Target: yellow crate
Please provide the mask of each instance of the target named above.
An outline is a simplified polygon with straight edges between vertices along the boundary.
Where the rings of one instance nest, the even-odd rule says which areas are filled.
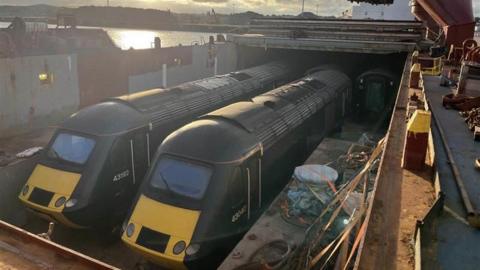
[[[419,61],[421,64],[422,75],[426,75],[437,76],[441,74],[442,72],[444,60],[444,56],[440,56],[442,57],[433,58],[427,57],[419,57]],[[428,65],[424,64],[426,63],[430,63]]]

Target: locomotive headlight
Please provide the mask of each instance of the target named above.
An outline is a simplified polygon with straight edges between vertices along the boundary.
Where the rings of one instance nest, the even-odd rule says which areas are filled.
[[[63,197],[58,198],[55,203],[55,207],[60,207],[65,204],[66,200],[66,198],[62,196]]]
[[[70,198],[67,202],[66,200],[65,207],[68,208],[75,206],[77,203],[77,199],[73,199],[75,198],[71,199]]]
[[[29,190],[29,186],[27,185],[25,185],[22,190],[22,195],[25,196],[26,196]]]
[[[133,236],[135,229],[135,225],[132,223],[131,223],[127,226],[126,230],[126,234],[128,238],[129,237]]]
[[[186,245],[185,241],[180,241],[176,243],[173,248],[173,252],[176,256],[177,255],[184,251],[186,247]]]
[[[200,245],[198,244],[190,244],[185,251],[186,255],[191,256],[195,254],[199,251],[200,247]]]

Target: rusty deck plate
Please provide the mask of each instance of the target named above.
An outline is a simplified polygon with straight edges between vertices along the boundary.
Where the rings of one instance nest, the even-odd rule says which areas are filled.
[[[114,267],[64,247],[2,221],[0,221],[0,269],[68,269],[83,270],[92,269],[107,270],[118,269]]]

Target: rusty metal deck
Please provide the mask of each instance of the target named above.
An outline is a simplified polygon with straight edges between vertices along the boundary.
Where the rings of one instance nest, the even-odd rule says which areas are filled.
[[[0,269],[66,269],[84,270],[93,269],[118,269],[114,267],[59,245],[7,223],[0,221]]]

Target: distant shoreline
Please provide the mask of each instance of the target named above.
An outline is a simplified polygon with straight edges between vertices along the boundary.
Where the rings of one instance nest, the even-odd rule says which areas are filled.
[[[140,25],[123,25],[101,24],[93,24],[83,23],[77,27],[87,27],[110,28],[140,30],[163,31],[171,31],[194,32],[200,32],[223,33],[234,33],[238,31],[247,27],[246,25],[233,25],[211,24],[186,24],[166,25],[163,27],[144,27]],[[56,18],[47,18],[49,25],[56,25]],[[0,22],[4,22],[8,23],[11,22],[11,18],[0,18]]]
[[[95,25],[93,24],[89,25],[83,24],[80,26],[90,27],[109,28],[126,29],[139,30],[164,31],[172,31],[195,32],[200,32],[223,33],[233,33],[240,29],[244,29],[247,27],[244,25],[218,25],[210,24],[212,25],[202,24],[188,24],[170,25],[163,27],[158,27],[154,28],[150,27],[134,26],[124,26],[102,25]]]

